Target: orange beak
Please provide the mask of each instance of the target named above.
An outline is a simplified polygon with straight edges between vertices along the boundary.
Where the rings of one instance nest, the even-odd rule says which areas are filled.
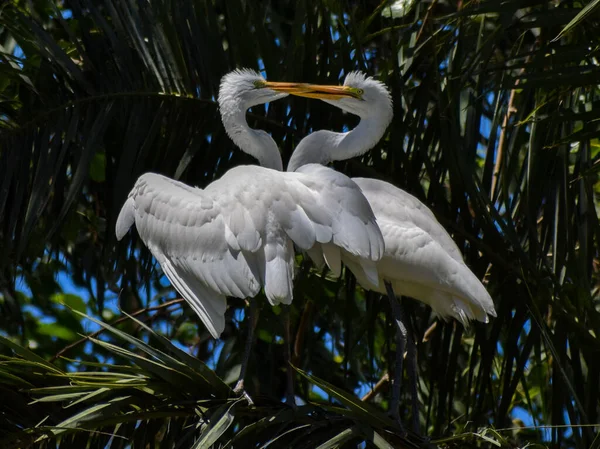
[[[278,92],[282,92],[294,95],[310,90],[309,85],[304,83],[284,82],[272,82],[266,81],[263,87],[265,87]]]
[[[362,99],[362,90],[346,86],[324,85],[305,84],[303,89],[292,93],[292,95],[300,96],[324,100],[324,99],[331,100],[338,100],[344,98],[352,98],[360,100]]]
[[[338,100],[344,98],[349,98],[362,99],[362,91],[348,86],[323,85],[319,85],[304,83],[278,82],[266,82],[265,88],[266,87],[279,92],[284,92],[293,95],[310,98],[321,99]]]

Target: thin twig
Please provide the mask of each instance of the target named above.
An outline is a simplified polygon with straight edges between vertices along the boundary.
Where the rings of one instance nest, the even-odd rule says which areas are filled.
[[[428,22],[431,13],[433,8],[434,8],[437,3],[437,0],[433,0],[427,10],[421,26],[418,32],[416,37],[415,42],[419,42],[420,38],[424,31],[425,27]]]
[[[314,301],[308,300],[305,307],[300,321],[295,340],[294,347],[294,352],[292,358],[292,364],[295,366],[300,366],[300,359],[302,352],[306,330],[309,324],[312,311],[314,307]]]
[[[493,202],[495,189],[499,178],[500,170],[500,166],[502,162],[503,154],[504,142],[506,138],[506,134],[510,117],[513,113],[517,112],[513,105],[516,92],[520,83],[520,77],[525,71],[525,66],[520,70],[515,82],[515,86],[511,91],[508,104],[507,111],[504,117],[498,142],[498,151],[492,177],[492,182],[490,192],[490,198]],[[532,57],[528,56],[526,60],[526,64],[531,61]]]
[[[438,323],[438,321],[435,321],[425,332],[423,336],[422,341],[423,343],[428,341],[431,336],[437,327]]]
[[[389,373],[385,373],[382,377],[376,384],[372,390],[371,390],[367,393],[360,400],[364,402],[368,401],[373,398],[390,382]]]
[[[511,90],[511,93],[509,99],[507,111],[504,117],[498,142],[498,149],[494,168],[492,176],[492,182],[490,192],[490,198],[493,202],[495,189],[499,178],[501,165],[503,157],[504,142],[506,138],[506,133],[511,115],[516,111],[513,106],[516,90],[516,88]],[[520,80],[518,78],[515,83],[516,87],[518,85]]]
[[[167,302],[156,306],[140,309],[126,316],[119,318],[111,323],[109,324],[113,326],[129,319],[137,316],[144,313],[163,309],[171,306],[177,304],[181,303],[185,300],[181,299],[182,298],[173,300]],[[107,329],[102,328],[84,337],[79,340],[68,345],[62,349],[49,360],[51,363],[57,359],[74,347],[79,345],[85,342],[90,338],[94,338]]]

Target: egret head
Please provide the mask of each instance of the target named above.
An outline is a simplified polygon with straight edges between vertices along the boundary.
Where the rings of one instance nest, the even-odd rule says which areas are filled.
[[[347,112],[351,113],[365,119],[370,118],[375,116],[387,126],[393,117],[392,101],[390,93],[386,85],[358,71],[354,71],[349,73],[346,77],[343,86],[331,86],[307,84],[303,88],[291,93],[295,95],[320,99]]]
[[[223,76],[221,82],[218,100],[221,111],[235,105],[245,110],[253,106],[280,99],[292,93],[301,92],[304,85],[299,83],[269,82],[264,79],[258,72],[248,69],[237,69]]]
[[[277,100],[290,94],[300,92],[306,89],[306,85],[298,83],[286,83],[268,82],[257,72],[247,69],[231,71],[222,78],[218,97],[219,109],[224,127],[228,135],[239,148],[258,159],[262,166],[278,170],[282,170],[282,163],[277,144],[269,134],[259,129],[251,129],[246,120],[246,110],[253,106]]]
[[[351,72],[346,77],[343,86],[331,86],[306,84],[291,94],[301,96],[320,99],[347,112],[361,117],[359,124],[351,131],[339,133],[323,129],[312,133],[307,136],[299,143],[288,164],[288,171],[294,171],[305,164],[314,163],[326,164],[332,161],[348,159],[363,154],[375,145],[383,136],[393,117],[392,99],[390,93],[384,84],[360,72]]]

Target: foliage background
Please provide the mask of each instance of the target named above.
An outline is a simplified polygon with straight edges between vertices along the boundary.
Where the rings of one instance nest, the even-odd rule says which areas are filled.
[[[281,403],[285,379],[280,309],[263,306],[247,386],[258,406],[252,409],[234,400],[225,384],[236,378],[246,326],[242,301],[230,300],[229,323],[221,341],[213,342],[189,309],[180,302],[133,231],[118,244],[113,232],[116,215],[137,176],[151,170],[203,187],[235,165],[256,162],[236,149],[223,132],[215,101],[221,76],[237,66],[262,70],[270,79],[338,84],[349,70],[359,69],[379,77],[392,90],[395,117],[386,137],[362,159],[335,164],[335,168],[353,176],[369,176],[389,181],[421,198],[453,235],[473,271],[485,281],[497,307],[498,318],[465,331],[453,323],[438,322],[425,307],[406,299],[417,335],[426,337],[418,346],[422,430],[447,446],[506,446],[599,447],[600,303],[598,296],[598,212],[600,36],[596,0],[586,5],[571,1],[414,1],[399,9],[389,1],[263,1],[11,0],[0,6],[0,346],[0,439],[5,447],[204,447],[240,443],[306,447],[424,446],[428,443],[399,431],[386,417],[386,385],[365,402],[359,400],[384,377],[395,346],[386,302],[356,287],[349,275],[340,280],[312,270],[300,257],[292,316],[297,387],[300,409],[293,411]],[[317,128],[341,130],[354,126],[358,119],[320,102],[292,98],[251,110],[249,124],[270,132],[279,143],[285,163],[300,139]],[[408,396],[403,399],[403,415],[410,421]],[[117,324],[105,331],[100,322]],[[80,339],[92,331],[95,339]]]

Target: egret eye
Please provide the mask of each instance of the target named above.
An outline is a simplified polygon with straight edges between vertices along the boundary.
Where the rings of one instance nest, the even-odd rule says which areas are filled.
[[[354,98],[358,100],[363,100],[362,96],[363,96],[364,93],[364,89],[351,87],[349,88],[348,88]]]
[[[266,87],[266,83],[264,81],[260,80],[257,80],[253,82],[254,88],[258,89]]]

